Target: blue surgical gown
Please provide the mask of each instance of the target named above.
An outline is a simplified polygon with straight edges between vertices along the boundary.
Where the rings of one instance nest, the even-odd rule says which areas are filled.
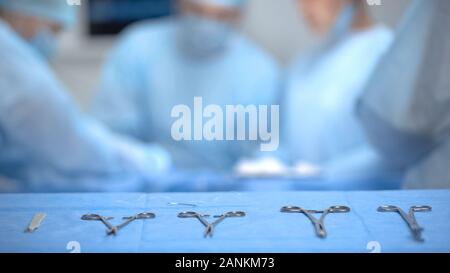
[[[380,62],[378,66],[367,85],[358,105],[358,113],[371,141],[389,165],[404,168],[406,173],[402,187],[411,189],[436,188],[450,188],[450,38],[449,32],[450,20],[450,1],[446,0],[427,1],[423,0],[412,1],[411,7],[400,24],[391,48]]]
[[[329,178],[336,176],[366,175],[370,169],[370,164],[374,164],[373,172],[380,172],[381,166],[375,167],[378,156],[367,143],[362,129],[354,113],[355,103],[367,80],[382,55],[388,48],[393,38],[392,31],[381,25],[377,25],[367,30],[349,33],[336,42],[297,60],[290,69],[288,81],[282,105],[284,123],[281,124],[283,135],[283,142],[285,147],[289,147],[288,160],[295,162],[304,162],[321,167]]]
[[[65,89],[56,78],[45,61],[20,37],[4,22],[0,21],[0,175],[9,181],[14,181],[14,190],[8,185],[8,191],[38,192],[69,191],[129,191],[140,190],[158,174],[168,167],[169,159],[164,150],[156,146],[144,146],[112,134],[103,127],[83,115]]]
[[[174,106],[182,104],[190,107],[193,116],[194,112],[193,105],[194,97],[202,97],[204,107],[211,104],[220,105],[225,112],[225,105],[270,105],[276,103],[280,82],[280,73],[277,65],[271,57],[240,34],[234,32],[224,53],[205,59],[197,59],[187,55],[182,49],[179,32],[180,21],[176,18],[154,22],[141,22],[127,30],[112,52],[105,66],[100,86],[94,103],[93,112],[95,116],[116,131],[129,135],[143,141],[159,143],[170,152],[176,167],[187,170],[196,170],[207,169],[221,171],[228,171],[240,157],[252,153],[254,149],[258,149],[257,143],[252,141],[174,141],[171,135],[171,126],[177,120],[171,117],[171,111]]]

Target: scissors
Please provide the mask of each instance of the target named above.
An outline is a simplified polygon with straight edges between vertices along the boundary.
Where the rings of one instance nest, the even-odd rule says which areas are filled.
[[[315,231],[318,237],[323,238],[327,237],[327,232],[325,228],[324,221],[326,216],[331,213],[346,213],[350,211],[350,208],[346,206],[332,206],[325,210],[307,210],[300,207],[294,206],[286,206],[281,208],[281,212],[288,213],[302,213],[306,215],[314,225]],[[318,213],[322,213],[321,217],[318,219],[312,215]]]
[[[428,212],[432,211],[432,207],[424,205],[424,206],[411,206],[407,215],[401,208],[392,205],[388,205],[386,206],[381,206],[376,210],[379,212],[396,212],[400,214],[403,219],[407,224],[412,233],[414,239],[421,242],[425,240],[422,237],[423,228],[419,226],[415,217],[415,212]]]

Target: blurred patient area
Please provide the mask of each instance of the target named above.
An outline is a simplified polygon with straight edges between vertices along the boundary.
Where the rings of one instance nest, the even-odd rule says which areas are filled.
[[[144,192],[333,190],[376,190],[450,187],[450,69],[449,0],[383,0],[380,5],[370,5],[363,0],[81,0],[79,6],[56,0],[0,0],[0,162],[0,192]],[[196,115],[195,103],[199,97],[204,109],[225,109],[230,105],[279,106],[279,124],[268,129],[279,130],[279,148],[272,152],[261,151],[261,141],[177,140],[173,137],[174,106],[190,106],[192,133],[195,137]],[[225,112],[221,124],[224,131],[237,128],[235,117],[227,120]],[[248,135],[259,128],[249,127]],[[243,124],[251,124],[249,114]]]

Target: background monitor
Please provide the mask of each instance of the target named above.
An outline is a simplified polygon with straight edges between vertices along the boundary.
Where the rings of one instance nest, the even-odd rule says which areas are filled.
[[[90,0],[88,6],[89,34],[94,36],[99,35],[106,35],[117,34],[130,24],[141,20],[164,17],[170,15],[172,11],[172,4],[173,0]]]

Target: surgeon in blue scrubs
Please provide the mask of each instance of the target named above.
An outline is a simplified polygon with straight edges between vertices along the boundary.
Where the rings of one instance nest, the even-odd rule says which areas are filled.
[[[194,171],[203,170],[228,171],[240,157],[253,152],[259,145],[253,142],[237,141],[175,141],[171,135],[171,128],[175,120],[171,115],[172,108],[181,104],[190,106],[192,114],[194,97],[202,97],[204,106],[215,104],[221,106],[224,111],[226,105],[270,105],[276,103],[276,98],[279,92],[280,74],[276,63],[270,56],[241,33],[239,29],[239,24],[247,1],[237,0],[178,0],[177,5],[177,14],[171,18],[158,21],[150,21],[140,22],[126,30],[111,53],[104,68],[102,80],[94,103],[93,112],[95,116],[116,131],[146,142],[157,142],[170,152],[176,167],[181,170]]]
[[[15,192],[120,191],[132,191],[152,189],[146,186],[157,175],[165,172],[170,163],[168,154],[158,146],[144,145],[115,135],[80,112],[75,103],[62,84],[55,76],[48,63],[57,48],[57,35],[62,29],[71,25],[74,20],[74,8],[59,0],[0,0],[0,192],[10,191]]]
[[[386,52],[393,38],[391,30],[384,25],[376,23],[369,15],[366,2],[362,0],[298,0],[299,9],[307,25],[323,41],[319,47],[295,60],[290,69],[287,86],[282,105],[283,117],[281,125],[284,137],[283,144],[287,153],[287,160],[305,169],[312,169],[331,180],[363,180],[372,175],[383,175],[383,166],[379,166],[379,157],[368,144],[354,112],[356,99],[362,90],[368,78],[382,55]]]
[[[405,170],[402,187],[410,189],[423,189],[450,188],[450,42],[450,0],[414,0],[405,18],[398,28],[394,42],[388,53],[382,59],[367,85],[361,97],[357,107],[360,119],[371,142],[383,157],[387,164]]]

